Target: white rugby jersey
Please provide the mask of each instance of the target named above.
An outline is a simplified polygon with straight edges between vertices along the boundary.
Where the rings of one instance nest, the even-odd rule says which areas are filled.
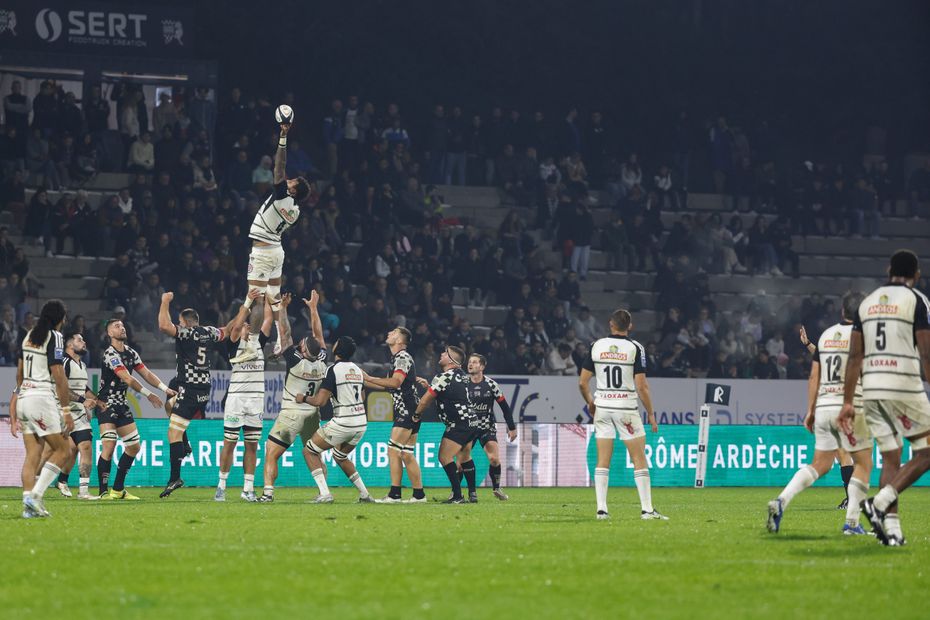
[[[69,389],[72,393],[83,399],[88,387],[88,375],[86,366],[80,359],[75,360],[66,354],[63,362],[66,377],[68,381]],[[75,421],[87,414],[83,404],[72,397],[70,405],[71,412]]]
[[[916,331],[930,329],[930,303],[922,293],[903,284],[889,283],[875,290],[861,303],[852,329],[862,332],[864,348],[863,368],[862,372],[863,398],[867,400],[888,400],[911,401],[927,399],[922,382],[920,359],[916,343]]]
[[[250,333],[248,340],[240,338],[237,342],[229,341],[227,345],[227,354],[230,360],[251,348],[256,349],[258,354],[257,358],[250,361],[232,364],[230,379],[227,395],[241,398],[262,399],[265,392],[265,382],[264,378],[265,364],[263,349],[269,338],[262,333]]]
[[[612,335],[595,341],[591,346],[589,355],[583,367],[594,374],[596,381],[596,389],[594,397],[594,406],[624,410],[638,410],[639,406],[637,392],[634,379],[635,375],[645,373],[646,364],[644,346],[626,336]]]
[[[258,241],[272,245],[281,245],[281,236],[289,228],[295,224],[300,214],[300,210],[294,198],[287,193],[286,180],[275,185],[271,194],[265,199],[255,216],[249,232],[249,238]]]
[[[320,388],[329,390],[332,394],[331,403],[333,407],[333,421],[338,419],[340,426],[348,428],[361,428],[367,425],[367,415],[364,402],[363,374],[360,368],[354,363],[345,361],[338,361],[329,368]]]
[[[282,354],[287,367],[282,404],[283,408],[311,411],[317,409],[306,403],[296,403],[296,394],[303,394],[312,396],[317,393],[327,372],[326,357],[326,350],[322,349],[316,359],[306,359],[301,353],[298,345],[293,345],[287,349]]]
[[[846,370],[850,347],[850,337],[853,327],[852,323],[838,323],[826,329],[820,337],[813,359],[820,364],[820,384],[816,401],[816,408],[835,406],[842,406],[844,399],[844,387]],[[862,384],[861,379],[857,383],[855,392],[854,403],[857,408],[861,406],[862,394]]]
[[[23,380],[19,390],[19,398],[40,397],[50,397],[57,398],[55,383],[51,371],[52,367],[56,365],[62,365],[64,356],[64,343],[62,334],[51,329],[41,345],[35,345],[29,341],[33,330],[29,330],[22,343],[20,358],[23,363]]]

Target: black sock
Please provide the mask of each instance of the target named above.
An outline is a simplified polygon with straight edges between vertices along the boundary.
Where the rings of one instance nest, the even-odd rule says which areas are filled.
[[[185,457],[185,447],[183,442],[180,441],[169,444],[169,454],[171,470],[169,484],[179,479],[180,477],[181,463]]]
[[[413,498],[416,499],[422,499],[426,497],[425,493],[423,488],[414,488],[413,491]]]
[[[136,456],[131,456],[124,452],[118,462],[117,472],[114,480],[113,489],[115,491],[122,491],[124,487],[125,478],[133,464]]]
[[[454,499],[461,499],[462,497],[461,485],[459,479],[459,475],[455,462],[451,462],[443,467],[449,479]]]
[[[99,493],[102,494],[107,492],[112,460],[105,460],[102,456],[98,458],[97,467],[98,473]]]
[[[185,456],[190,454],[193,452],[192,447],[188,438],[186,429],[183,434],[182,439],[184,446],[185,452]]]
[[[394,499],[399,499],[402,497],[401,486],[391,486],[388,496]]]
[[[489,468],[489,472],[492,482],[493,489],[500,489],[501,465],[490,465]]]
[[[458,478],[460,485],[465,479],[465,475],[464,470],[462,467],[458,467],[457,470],[458,474]]]
[[[476,493],[476,469],[473,460],[470,460],[462,464],[462,472],[467,482],[469,493],[472,494]]]
[[[850,465],[851,466],[841,466],[841,475],[843,483],[847,498],[848,500],[848,486],[854,470],[854,466]]]
[[[58,477],[58,482],[68,485],[70,472],[61,471]]]

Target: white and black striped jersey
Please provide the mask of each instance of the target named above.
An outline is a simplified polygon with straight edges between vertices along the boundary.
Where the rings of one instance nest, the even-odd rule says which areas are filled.
[[[403,381],[397,389],[391,390],[394,408],[394,417],[398,418],[413,415],[419,403],[419,396],[416,390],[416,371],[414,359],[407,350],[400,350],[392,357],[392,375],[399,373],[403,375]]]
[[[62,334],[54,330],[50,330],[42,344],[36,345],[29,341],[33,331],[31,329],[24,338],[19,356],[23,365],[23,380],[19,388],[19,398],[30,397],[50,397],[57,398],[55,383],[51,371],[52,367],[63,363],[64,353],[64,343]]]
[[[103,362],[101,367],[100,388],[98,399],[107,403],[109,407],[127,404],[126,395],[128,385],[116,375],[118,371],[125,370],[131,374],[133,370],[139,371],[146,368],[137,352],[127,345],[121,353],[112,345],[103,352]]]
[[[596,390],[594,396],[595,407],[624,410],[639,410],[638,395],[635,383],[635,375],[646,373],[645,349],[641,344],[625,336],[612,335],[597,340],[591,346],[588,358],[582,367],[593,373],[596,380]]]
[[[930,304],[924,294],[903,284],[888,283],[867,296],[861,304],[852,328],[862,333],[864,350],[862,378],[864,400],[898,400],[902,401],[927,400],[921,377],[921,367],[916,336],[917,331],[930,329]]]
[[[356,364],[346,361],[338,361],[328,369],[320,388],[330,391],[332,395],[330,402],[333,408],[333,420],[338,419],[340,426],[347,428],[364,427],[367,423],[367,416],[364,399],[363,374],[361,370]]]
[[[177,327],[177,334],[175,339],[177,360],[177,377],[180,384],[190,389],[205,390],[210,388],[210,363],[207,355],[208,349],[211,345],[224,339],[225,335],[223,329],[218,327],[196,325],[192,327]]]
[[[70,406],[73,419],[76,421],[83,416],[88,415],[83,405],[85,394],[88,389],[88,375],[86,365],[79,359],[76,360],[66,355],[63,362],[65,374],[68,381],[69,389],[72,394]]]
[[[485,430],[495,430],[496,418],[494,411],[494,403],[498,404],[502,410],[508,430],[516,430],[511,409],[497,382],[486,376],[479,382],[470,381],[467,387],[469,394],[469,399],[479,420],[480,427]]]
[[[263,333],[259,332],[250,334],[248,339],[241,339],[235,342],[228,340],[226,350],[227,357],[231,360],[249,348],[257,349],[258,357],[250,361],[232,364],[227,395],[248,398],[262,398],[265,392],[265,382],[264,378],[265,360],[263,349],[270,338]]]
[[[820,364],[820,383],[816,403],[817,408],[842,405],[844,400],[844,387],[846,370],[850,346],[850,338],[853,327],[851,323],[839,323],[826,329],[820,337],[813,359]],[[856,391],[854,399],[856,408],[861,407],[862,393],[861,378],[856,387]]]
[[[249,232],[249,238],[271,245],[281,245],[281,236],[289,228],[295,224],[300,214],[300,210],[294,198],[287,193],[286,180],[274,186],[273,190],[263,202],[255,216]]]
[[[460,368],[454,367],[436,376],[429,387],[429,392],[436,397],[440,420],[448,426],[469,427],[475,428],[479,425],[478,417],[470,397],[469,386],[471,380],[468,374]]]
[[[297,403],[295,399],[297,394],[312,396],[316,394],[327,372],[326,358],[328,353],[322,348],[316,359],[306,359],[301,353],[298,345],[293,345],[284,350],[282,356],[286,364],[287,370],[282,400],[282,408],[305,410],[314,410],[312,406],[306,403]]]

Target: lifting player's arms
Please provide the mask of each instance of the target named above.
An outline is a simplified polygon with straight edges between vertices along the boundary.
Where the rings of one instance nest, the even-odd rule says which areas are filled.
[[[210,368],[206,349],[214,343],[223,341],[231,331],[239,329],[248,315],[249,306],[243,304],[234,318],[223,328],[199,325],[199,313],[190,308],[184,309],[179,314],[180,325],[174,325],[168,310],[173,297],[173,292],[167,292],[162,295],[158,316],[158,326],[161,332],[175,338],[178,368],[178,397],[169,419],[168,439],[171,468],[170,478],[160,497],[165,498],[184,484],[180,477],[181,462],[187,456],[183,437],[191,421],[204,407],[209,398],[210,386]],[[256,291],[250,291],[248,299],[257,299],[260,294]]]
[[[310,194],[310,183],[304,178],[286,179],[287,135],[292,125],[282,122],[277,151],[274,160],[273,192],[263,201],[253,220],[249,234],[252,244],[248,267],[248,283],[250,288],[263,294],[267,293],[275,320],[279,315],[281,300],[281,277],[284,259],[281,237],[284,232],[295,224],[300,214],[300,206]]]

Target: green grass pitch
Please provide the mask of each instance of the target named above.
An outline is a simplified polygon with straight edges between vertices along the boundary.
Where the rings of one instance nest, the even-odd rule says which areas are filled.
[[[451,618],[817,618],[857,616],[873,608],[889,619],[926,618],[930,576],[930,490],[912,489],[902,499],[902,522],[909,546],[883,549],[872,537],[846,538],[839,534],[844,514],[834,508],[843,493],[838,489],[812,489],[800,495],[786,513],[780,535],[769,535],[764,528],[766,502],[774,495],[774,489],[654,489],[655,505],[672,520],[641,522],[635,489],[611,488],[611,522],[595,521],[594,489],[510,489],[511,502],[499,502],[484,488],[478,505],[356,505],[354,489],[335,488],[336,504],[326,506],[306,504],[316,489],[281,489],[274,505],[246,504],[232,488],[225,504],[212,502],[212,489],[183,489],[167,500],[157,500],[157,489],[131,489],[143,497],[141,502],[84,502],[63,499],[51,488],[46,504],[53,516],[46,520],[20,520],[20,490],[0,489],[0,585],[0,617],[11,618]]]

